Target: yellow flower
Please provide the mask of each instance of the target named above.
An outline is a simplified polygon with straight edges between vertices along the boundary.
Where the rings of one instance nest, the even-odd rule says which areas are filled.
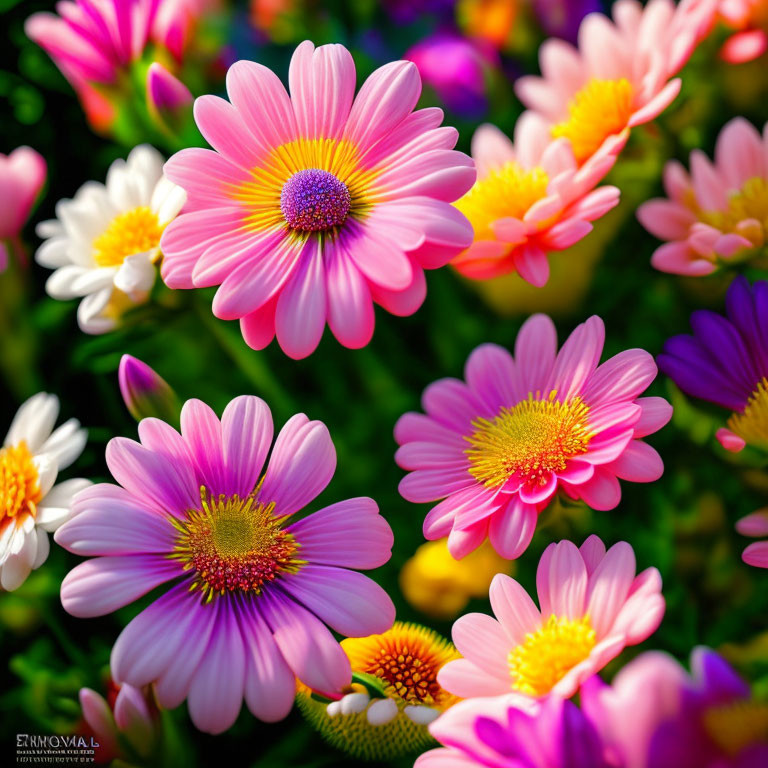
[[[495,573],[511,573],[512,563],[500,557],[493,549],[488,541],[460,561],[455,560],[447,549],[446,539],[427,542],[420,546],[415,553],[404,565],[400,574],[400,586],[404,596],[409,603],[423,613],[437,619],[450,619],[456,617],[472,597],[487,597],[489,587]]]

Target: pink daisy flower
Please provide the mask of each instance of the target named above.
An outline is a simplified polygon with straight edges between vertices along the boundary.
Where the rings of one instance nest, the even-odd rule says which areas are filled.
[[[768,48],[768,2],[764,0],[720,0],[718,8],[719,16],[728,27],[736,30],[724,44],[721,50],[722,58],[732,64],[736,64],[754,60],[765,53]]]
[[[639,397],[658,373],[651,354],[639,349],[626,350],[598,366],[604,343],[604,324],[596,315],[575,329],[558,353],[555,326],[547,315],[534,315],[525,322],[517,337],[514,357],[502,347],[487,343],[472,351],[465,368],[465,381],[449,378],[434,382],[425,391],[421,401],[426,414],[405,413],[395,426],[398,465],[411,472],[399,483],[400,494],[409,501],[420,503],[444,499],[425,516],[424,535],[428,540],[448,536],[448,547],[457,560],[478,547],[487,536],[501,557],[516,558],[527,548],[534,531],[538,514],[561,488],[569,497],[583,499],[592,509],[607,510],[616,507],[622,495],[618,479],[647,483],[660,477],[664,468],[657,451],[640,439],[660,429],[671,418],[672,407],[661,397]]]
[[[620,0],[612,6],[612,20],[600,13],[589,14],[579,27],[578,48],[558,39],[548,39],[539,50],[542,77],[528,76],[518,79],[515,86],[518,96],[525,105],[541,114],[549,123],[552,136],[570,139],[577,162],[581,164],[595,154],[617,154],[626,143],[631,128],[651,121],[670,105],[680,90],[681,81],[674,77],[688,60],[696,45],[711,26],[716,0],[684,0],[677,8],[672,0],[652,0],[644,7],[636,0]]]
[[[480,613],[466,614],[454,623],[452,634],[454,643],[464,658],[448,662],[438,673],[438,681],[443,688],[462,698],[502,695],[511,691],[536,698],[553,694],[567,698],[573,695],[584,681],[601,669],[627,646],[641,643],[658,628],[665,608],[659,571],[652,567],[637,575],[634,551],[627,542],[618,542],[607,552],[602,541],[593,534],[578,548],[570,540],[550,544],[542,555],[537,572],[538,608],[518,581],[499,573],[491,584],[489,595],[495,619]]]
[[[163,278],[171,288],[220,286],[213,303],[213,314],[225,320],[239,319],[246,342],[254,349],[265,348],[275,336],[286,354],[294,358],[306,357],[318,346],[326,322],[342,345],[356,349],[369,343],[374,328],[374,302],[396,315],[412,315],[424,300],[426,285],[423,270],[443,266],[472,240],[472,227],[451,204],[471,187],[476,175],[471,158],[452,150],[458,137],[456,129],[440,126],[444,114],[438,109],[414,110],[422,88],[416,64],[403,61],[386,64],[371,75],[355,98],[355,67],[350,53],[341,45],[314,46],[307,40],[296,49],[289,68],[290,97],[275,74],[258,63],[240,60],[229,69],[226,86],[231,103],[210,95],[195,102],[195,120],[214,150],[186,148],[167,161],[166,174],[188,191],[188,212],[163,234]]]
[[[485,279],[516,271],[527,281],[536,286],[543,286],[549,278],[548,252],[564,250],[579,241],[592,230],[592,221],[602,216],[619,202],[619,189],[609,186],[593,189],[615,162],[615,156],[594,157],[579,168],[569,142],[565,139],[550,140],[547,122],[533,112],[526,112],[516,123],[514,145],[498,128],[484,124],[475,132],[472,142],[472,154],[477,166],[478,180],[469,192],[456,203],[456,207],[467,216],[474,228],[475,236],[471,246],[454,259],[453,264],[465,277]]]
[[[158,704],[171,709],[186,699],[192,720],[199,729],[215,733],[229,728],[238,716],[243,698],[253,715],[268,722],[284,718],[292,708],[296,677],[312,689],[333,694],[351,682],[350,660],[325,625],[345,636],[363,636],[388,630],[394,619],[394,607],[388,595],[373,581],[351,569],[377,568],[389,559],[393,536],[373,499],[359,498],[338,502],[291,523],[290,519],[327,487],[336,467],[335,449],[325,425],[298,413],[279,432],[263,475],[262,468],[272,443],[273,427],[270,410],[259,397],[237,397],[226,407],[221,420],[202,401],[188,400],[181,412],[181,434],[164,422],[150,417],[139,424],[140,443],[116,437],[107,445],[106,463],[119,485],[99,484],[75,497],[72,519],[57,532],[57,542],[76,555],[97,556],[73,568],[62,584],[61,597],[65,610],[78,617],[109,614],[163,584],[174,584],[124,628],[112,651],[111,670],[115,682],[140,687],[154,683]]]
[[[768,508],[763,508],[752,513],[739,520],[736,524],[736,529],[741,535],[756,538],[763,538],[768,537]],[[753,543],[747,546],[742,553],[742,558],[744,562],[755,567],[768,568],[768,540]]]
[[[653,235],[667,242],[656,250],[652,258],[652,265],[661,271],[690,276],[700,276],[712,273],[724,264],[752,256],[756,249],[763,248],[768,238],[768,123],[762,137],[754,126],[743,118],[737,117],[725,125],[716,142],[714,162],[710,161],[702,151],[694,150],[690,156],[690,176],[679,162],[669,161],[664,172],[664,187],[669,199],[652,199],[639,207],[637,215],[644,227]]]

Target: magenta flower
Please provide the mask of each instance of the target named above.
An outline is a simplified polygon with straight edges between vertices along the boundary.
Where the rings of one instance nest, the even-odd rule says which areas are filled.
[[[656,376],[657,368],[650,354],[640,349],[627,350],[598,366],[603,347],[604,327],[601,318],[593,316],[573,332],[558,353],[555,326],[547,315],[535,315],[525,322],[517,337],[514,358],[503,348],[488,343],[477,348],[466,361],[465,380],[443,379],[432,383],[421,399],[426,414],[406,413],[395,426],[398,465],[410,472],[398,486],[404,499],[419,503],[444,499],[425,516],[424,534],[429,540],[448,536],[448,547],[456,559],[477,548],[487,536],[501,557],[516,558],[527,548],[533,534],[538,514],[561,488],[569,497],[583,499],[590,507],[600,510],[614,509],[621,499],[620,479],[646,483],[660,478],[664,468],[657,451],[640,439],[660,429],[671,418],[671,406],[661,397],[639,397]]]
[[[606,552],[603,542],[593,534],[578,549],[570,540],[550,544],[539,561],[536,580],[540,608],[536,606],[522,586],[508,575],[498,574],[491,584],[489,595],[495,619],[475,612],[461,617],[454,623],[452,634],[454,643],[464,658],[448,662],[438,673],[438,683],[448,691],[462,698],[493,696],[514,692],[537,699],[552,694],[567,698],[575,694],[580,685],[618,655],[626,646],[640,643],[656,630],[664,614],[665,604],[661,592],[661,576],[654,567],[637,574],[634,552],[627,542],[619,542]]]
[[[586,682],[581,691],[582,707],[614,755],[630,768],[761,768],[768,764],[768,705],[752,695],[750,688],[721,656],[708,648],[696,647],[691,654],[691,676],[674,658],[662,653],[645,653],[633,660],[616,675],[610,687],[596,677]]]
[[[482,40],[473,40],[451,32],[438,32],[419,42],[407,51],[403,58],[414,62],[418,67],[422,80],[433,88],[441,100],[454,112],[470,117],[479,117],[487,111],[486,80],[491,70],[499,68],[500,63],[498,55],[493,46]]]
[[[29,147],[24,146],[16,149],[6,156],[0,153],[0,273],[4,270],[7,264],[9,252],[13,251],[16,246],[16,241],[45,182],[47,169],[45,161],[41,155]]]
[[[148,365],[135,357],[126,354],[121,357],[118,372],[118,377],[120,392],[127,409],[137,421],[147,417],[156,417],[173,424],[178,424],[178,417],[181,405],[176,394],[167,382]]]
[[[171,709],[186,699],[192,720],[201,731],[220,732],[233,725],[244,698],[250,711],[261,720],[276,721],[288,715],[294,698],[296,677],[312,689],[333,694],[351,682],[350,660],[325,625],[345,636],[363,636],[388,630],[394,619],[394,605],[379,585],[353,570],[376,568],[389,559],[393,536],[373,499],[359,498],[338,502],[291,523],[290,519],[325,489],[336,467],[335,449],[325,425],[299,414],[291,418],[278,435],[265,471],[261,472],[272,442],[273,428],[270,410],[261,399],[245,395],[229,403],[220,422],[211,409],[198,400],[187,401],[181,413],[181,435],[161,420],[146,418],[139,425],[140,442],[115,437],[107,446],[106,463],[119,485],[100,484],[75,498],[72,519],[58,531],[57,542],[75,554],[97,556],[75,567],[62,583],[61,598],[65,609],[79,618],[109,614],[168,581],[174,585],[126,626],[112,650],[111,667],[115,682],[141,687],[154,682],[158,704]]]
[[[177,153],[166,163],[166,175],[188,191],[187,213],[165,231],[162,239],[164,280],[171,288],[218,287],[212,310],[218,318],[240,321],[245,341],[256,350],[266,347],[275,335],[284,352],[294,358],[306,357],[318,346],[326,321],[341,344],[354,349],[368,344],[374,329],[373,302],[398,315],[413,314],[426,296],[424,270],[443,266],[472,240],[472,229],[465,217],[449,204],[466,193],[476,178],[472,159],[452,150],[458,135],[453,128],[441,127],[441,109],[413,111],[422,90],[418,70],[412,62],[393,62],[375,71],[354,97],[355,69],[351,54],[339,44],[315,48],[308,40],[296,48],[289,71],[290,97],[275,74],[255,62],[237,61],[226,76],[229,102],[213,96],[200,97],[195,104],[196,123],[215,151],[192,148]]]
[[[689,276],[703,276],[714,272],[723,265],[748,259],[762,252],[768,240],[768,125],[762,134],[744,118],[733,118],[722,130],[717,139],[713,163],[699,150],[692,151],[690,161],[690,175],[678,161],[670,161],[664,169],[664,187],[669,199],[653,199],[641,205],[637,212],[638,219],[651,234],[666,242],[653,253],[651,264],[660,271]]]
[[[623,768],[623,764],[606,760],[607,749],[600,739],[594,724],[570,701],[554,696],[538,702],[525,701],[511,693],[505,696],[473,699],[456,704],[434,722],[429,729],[433,736],[446,747],[425,752],[417,759],[414,768],[470,768],[474,766],[492,768]]]

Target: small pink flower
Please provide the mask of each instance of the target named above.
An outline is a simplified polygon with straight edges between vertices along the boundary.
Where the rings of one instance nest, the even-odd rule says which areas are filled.
[[[654,119],[674,100],[680,90],[681,80],[673,78],[688,60],[697,43],[710,29],[717,0],[683,0],[677,8],[672,0],[652,0],[644,7],[636,0],[620,0],[612,6],[612,20],[599,13],[589,14],[580,25],[577,48],[562,40],[549,39],[542,45],[539,58],[543,77],[527,76],[516,81],[516,92],[525,105],[541,114],[549,122],[552,136],[570,139],[577,162],[583,163],[595,154],[617,154],[627,141],[630,129]]]
[[[764,0],[720,0],[718,8],[719,16],[726,25],[735,31],[724,44],[721,50],[721,55],[724,60],[732,64],[744,63],[756,59],[768,50],[768,3]]]
[[[584,681],[601,669],[627,646],[641,643],[656,630],[661,621],[665,606],[661,591],[661,577],[654,567],[637,574],[633,548],[625,542],[619,542],[606,552],[603,541],[591,535],[579,549],[570,540],[550,544],[542,556],[537,571],[538,608],[517,581],[503,574],[497,575],[491,585],[489,595],[495,618],[479,613],[465,615],[454,623],[452,634],[455,645],[464,658],[449,662],[438,672],[438,683],[448,691],[463,698],[502,695],[510,691],[537,698],[552,695],[571,697]]]
[[[690,159],[690,176],[677,161],[669,161],[664,172],[664,187],[669,199],[653,199],[640,206],[637,213],[639,220],[650,233],[667,242],[656,250],[652,258],[652,265],[661,271],[690,276],[708,275],[723,265],[749,256],[768,242],[768,123],[762,137],[756,128],[744,118],[738,117],[726,124],[717,139],[713,163],[699,150],[693,150]]]
[[[13,251],[15,244],[3,241],[16,241],[45,182],[47,169],[45,161],[41,155],[29,147],[23,146],[13,150],[8,156],[0,154],[0,272],[6,267],[9,253]]]
[[[181,434],[160,419],[146,418],[139,423],[140,442],[116,437],[107,445],[106,464],[119,484],[100,483],[75,497],[71,519],[58,530],[56,541],[72,553],[92,557],[69,572],[61,586],[61,603],[70,614],[84,618],[109,614],[163,585],[167,589],[125,627],[111,653],[111,672],[115,682],[140,687],[153,684],[159,706],[174,709],[187,699],[191,719],[199,729],[218,734],[233,725],[244,701],[255,716],[270,723],[286,717],[293,704],[297,678],[312,689],[336,697],[351,681],[351,663],[328,627],[342,635],[360,637],[387,631],[395,618],[393,602],[380,586],[357,571],[382,566],[390,557],[393,533],[372,499],[361,497],[334,503],[297,520],[291,519],[326,488],[336,469],[336,453],[326,425],[298,413],[284,425],[272,447],[273,423],[268,405],[255,396],[240,396],[228,404],[220,420],[206,404],[192,399],[181,410]]]
[[[470,191],[455,204],[474,226],[474,243],[454,259],[453,264],[465,277],[485,279],[516,271],[527,281],[536,286],[543,286],[549,278],[548,252],[564,250],[579,241],[592,230],[592,221],[602,216],[619,202],[619,190],[612,186],[595,187],[613,165],[615,158],[611,155],[589,159],[580,169],[567,139],[550,140],[548,124],[538,115],[527,111],[516,123],[514,144],[493,125],[483,125],[475,132],[472,142],[472,154],[478,170],[478,180]]]
[[[419,503],[443,500],[426,515],[423,534],[430,540],[448,536],[448,547],[456,559],[477,548],[487,536],[500,556],[510,559],[520,556],[531,540],[539,513],[561,488],[570,498],[581,498],[593,509],[606,510],[616,507],[622,495],[618,479],[647,483],[660,478],[664,468],[657,451],[640,439],[660,429],[671,418],[672,407],[661,397],[639,397],[656,376],[657,368],[650,354],[640,349],[625,350],[598,367],[604,340],[603,321],[595,315],[574,330],[558,353],[555,326],[547,315],[535,315],[523,324],[517,338],[514,357],[503,348],[489,343],[476,348],[467,361],[464,381],[446,378],[432,383],[421,399],[426,414],[405,413],[396,424],[397,464],[410,472],[400,483],[400,492],[407,500]]]
[[[736,524],[736,531],[744,536],[759,538],[768,537],[768,508],[757,511],[740,519]],[[742,554],[742,558],[744,562],[755,567],[768,568],[768,541],[761,541],[748,545]]]
[[[99,745],[96,754],[97,762],[109,763],[116,758],[127,761],[136,756],[147,757],[151,755],[160,738],[160,724],[157,710],[151,692],[128,685],[122,685],[114,696],[114,704],[111,695],[108,700],[92,689],[86,688],[80,689],[79,698],[84,718]],[[127,754],[124,745],[131,750],[131,754]]]
[[[292,358],[307,357],[317,346],[327,323],[340,343],[354,349],[368,344],[374,329],[374,302],[396,315],[410,315],[421,305],[426,293],[424,270],[442,267],[472,240],[472,227],[451,204],[472,186],[476,175],[471,158],[453,150],[458,135],[455,129],[441,126],[441,109],[414,110],[422,88],[418,71],[411,61],[386,64],[371,75],[355,98],[356,72],[351,54],[341,45],[314,46],[308,40],[296,48],[289,70],[290,97],[275,74],[257,62],[239,61],[230,68],[226,79],[230,101],[203,95],[195,104],[196,123],[215,151],[193,148],[176,153],[166,164],[166,175],[188,191],[187,212],[165,230],[162,240],[164,281],[172,288],[218,287],[212,312],[221,319],[239,320],[245,340],[254,350],[266,347],[276,335],[281,348]]]

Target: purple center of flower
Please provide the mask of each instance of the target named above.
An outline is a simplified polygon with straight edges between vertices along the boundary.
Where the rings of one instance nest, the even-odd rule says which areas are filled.
[[[352,198],[346,185],[330,172],[318,169],[306,169],[298,172],[291,177],[282,188],[280,205],[284,218],[291,228],[302,231],[311,232],[328,230],[343,224],[349,212]]]

